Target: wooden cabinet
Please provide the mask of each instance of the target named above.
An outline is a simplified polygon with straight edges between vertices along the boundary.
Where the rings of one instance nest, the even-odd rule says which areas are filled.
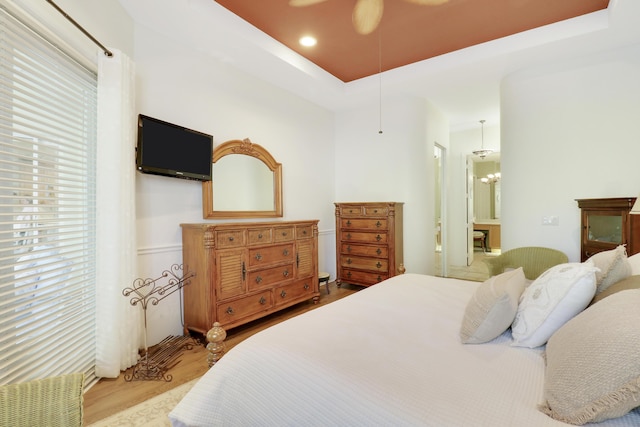
[[[402,203],[388,202],[376,203],[335,203],[336,231],[337,283],[338,287],[343,282],[364,286],[370,286],[395,275],[404,273],[405,269],[403,263],[403,232]]]
[[[626,245],[627,255],[631,255],[640,252],[640,215],[630,215],[629,213],[637,198],[605,198],[601,199],[576,199],[581,212],[581,258],[583,262],[596,253],[612,249],[620,245]]]
[[[318,300],[318,220],[305,221],[213,224],[182,224],[183,262],[185,271],[193,271],[196,275],[184,289],[184,311],[185,329],[205,334],[217,320],[226,330],[264,316],[273,312],[309,299]]]

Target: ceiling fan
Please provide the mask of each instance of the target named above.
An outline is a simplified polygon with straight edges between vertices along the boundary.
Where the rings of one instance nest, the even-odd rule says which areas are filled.
[[[353,10],[352,19],[355,30],[360,34],[365,35],[374,31],[377,27],[382,17],[384,6],[384,0],[358,0]],[[302,7],[317,4],[327,0],[289,0],[289,6]],[[434,6],[444,4],[450,0],[404,0],[414,4]]]

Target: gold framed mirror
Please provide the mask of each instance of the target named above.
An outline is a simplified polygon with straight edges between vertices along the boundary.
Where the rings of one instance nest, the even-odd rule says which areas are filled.
[[[227,141],[214,148],[212,160],[212,180],[202,182],[203,218],[207,219],[230,218],[266,218],[283,216],[282,199],[282,165],[276,161],[270,153],[260,145],[252,143],[248,138],[243,140],[233,140]]]

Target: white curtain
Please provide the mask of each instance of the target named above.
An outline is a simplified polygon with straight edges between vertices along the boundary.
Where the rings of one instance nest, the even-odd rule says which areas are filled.
[[[97,344],[96,361],[96,376],[116,378],[122,371],[136,363],[141,341],[143,326],[142,310],[140,306],[131,306],[129,297],[123,297],[122,289],[131,286],[136,275],[135,186],[135,146],[136,124],[135,101],[135,64],[126,56],[115,49],[112,57],[100,54],[98,66],[98,100],[96,194],[97,215],[96,234],[97,246],[96,287],[97,322],[96,335]]]

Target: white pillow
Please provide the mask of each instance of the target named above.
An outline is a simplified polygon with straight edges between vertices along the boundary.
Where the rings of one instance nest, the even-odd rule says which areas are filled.
[[[568,263],[560,264],[550,268],[540,276],[523,292],[515,319],[512,325],[513,345],[532,348],[544,345],[554,332],[569,320],[588,306],[596,292],[596,279],[595,275],[597,268],[590,262],[583,263]]]
[[[600,270],[596,272],[596,281],[597,287],[596,294],[603,291],[613,284],[631,275],[631,267],[628,261],[625,247],[620,245],[614,249],[597,253],[590,257],[586,262],[590,261]]]
[[[630,266],[631,270],[631,275],[640,275],[640,253],[638,253],[628,257],[627,260]]]
[[[522,267],[491,277],[478,287],[467,304],[460,331],[461,341],[466,344],[475,344],[488,342],[496,338],[509,328],[515,317],[518,306],[518,301],[525,287],[526,281]]]

